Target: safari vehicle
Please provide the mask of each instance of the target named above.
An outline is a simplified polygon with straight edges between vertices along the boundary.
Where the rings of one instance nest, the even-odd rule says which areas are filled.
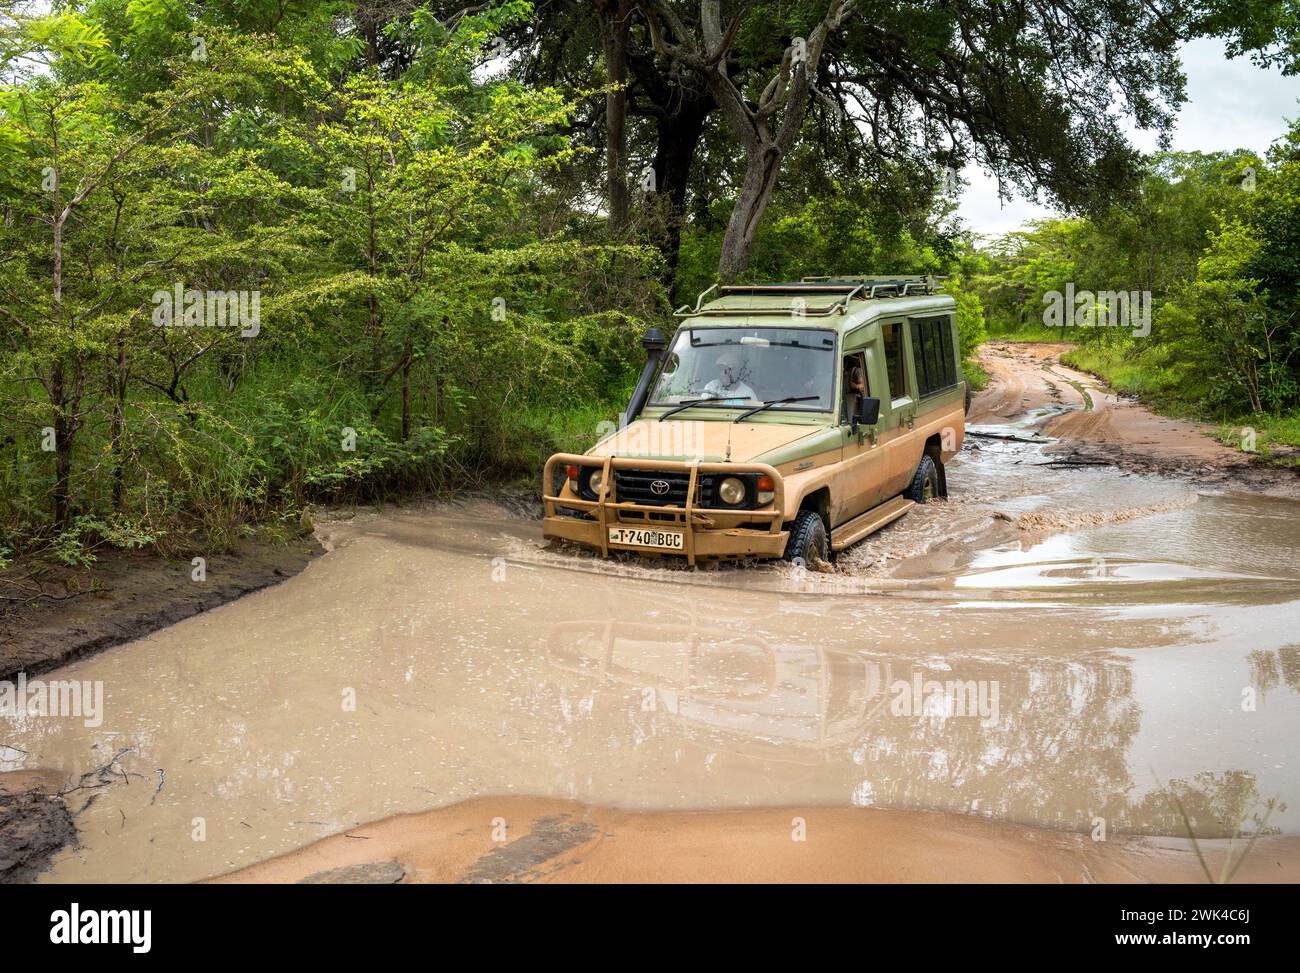
[[[945,464],[961,447],[970,392],[961,370],[953,297],[937,293],[933,277],[806,278],[800,282],[712,287],[674,314],[683,320],[670,343],[654,328],[644,337],[648,360],[619,428],[584,454],[555,454],[544,470],[544,535],[611,552],[619,550],[684,556],[690,564],[715,558],[777,558],[825,561],[901,516],[915,504],[947,494]]]

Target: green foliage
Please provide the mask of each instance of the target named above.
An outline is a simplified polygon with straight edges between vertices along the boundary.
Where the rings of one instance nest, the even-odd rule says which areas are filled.
[[[984,308],[980,296],[969,289],[960,278],[947,281],[944,291],[952,296],[957,303],[956,318],[961,356],[964,361],[972,360],[988,336]]]
[[[63,11],[29,20],[25,26],[26,39],[34,47],[49,51],[54,57],[73,61],[85,65],[100,62],[107,55],[108,39],[101,27],[73,11]]]
[[[421,55],[395,77],[357,68],[337,77],[338,53],[307,34],[335,4],[296,7],[272,38],[274,3],[207,10],[195,21],[186,7],[141,0],[96,0],[94,43],[71,30],[24,33],[21,43],[42,50],[53,70],[0,88],[0,399],[0,541],[6,549],[81,564],[101,545],[179,550],[194,542],[229,544],[251,523],[279,524],[310,500],[369,500],[446,488],[486,470],[517,472],[537,458],[528,443],[558,415],[616,412],[640,357],[638,337],[665,312],[659,252],[639,246],[580,243],[558,231],[540,232],[531,208],[539,180],[575,155],[559,131],[571,120],[573,103],[555,90],[476,78],[472,69],[491,30],[528,12],[526,3],[501,4],[445,29],[419,16],[411,23]],[[258,318],[226,327],[214,316],[212,295],[230,293]],[[179,290],[182,301],[173,320],[160,310]]]
[[[748,269],[740,281],[797,280],[806,275],[839,275],[873,273],[944,273],[953,267],[954,241],[932,224],[921,224],[914,233],[884,199],[880,191],[860,182],[825,186],[825,194],[777,198],[755,240]],[[678,301],[690,300],[717,280],[717,268],[730,204],[718,200],[711,206],[711,219],[694,222],[683,235],[675,289]]]
[[[1300,74],[1300,3],[1295,0],[1199,0],[1192,4],[1194,29],[1201,33],[1226,37],[1229,56],[1249,55],[1256,64],[1279,67],[1288,75]]]
[[[1300,229],[1300,128],[1296,128],[1262,160],[1249,153],[1174,153],[1151,158],[1138,199],[1092,218],[1047,220],[998,241],[973,258],[972,288],[983,297],[993,334],[1075,341],[1080,346],[1065,359],[1168,411],[1225,421],[1245,415],[1280,417],[1300,406]],[[1138,336],[1126,327],[1043,327],[1044,295],[1064,291],[1069,283],[1078,291],[1148,291],[1152,297],[1152,333]]]
[[[314,494],[334,501],[344,496],[355,498],[360,494],[372,496],[384,487],[398,491],[415,483],[428,488],[427,475],[437,470],[452,441],[442,429],[429,427],[418,430],[404,441],[393,441],[375,426],[362,423],[360,429],[353,430],[357,441],[356,453],[342,458],[332,458],[319,465],[308,468],[303,475],[303,484]]]

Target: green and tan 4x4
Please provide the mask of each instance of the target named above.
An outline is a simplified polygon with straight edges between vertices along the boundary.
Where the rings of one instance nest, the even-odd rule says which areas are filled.
[[[748,557],[825,560],[901,516],[915,503],[947,494],[944,465],[961,447],[970,392],[961,371],[953,298],[935,292],[933,279],[852,277],[760,285],[722,286],[716,299],[703,303],[714,287],[675,313],[684,320],[669,344],[655,328],[644,339],[649,358],[620,428],[584,454],[554,454],[544,472],[544,535],[600,549],[681,555],[688,559]]]

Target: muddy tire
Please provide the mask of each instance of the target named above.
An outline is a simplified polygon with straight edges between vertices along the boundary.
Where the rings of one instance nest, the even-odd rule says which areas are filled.
[[[790,532],[783,558],[787,561],[801,559],[806,566],[813,566],[819,561],[830,561],[829,543],[824,523],[818,512],[805,510],[799,512],[789,528]]]
[[[911,484],[904,492],[904,496],[918,504],[922,504],[940,495],[938,471],[931,456],[927,453],[922,459],[915,473]]]

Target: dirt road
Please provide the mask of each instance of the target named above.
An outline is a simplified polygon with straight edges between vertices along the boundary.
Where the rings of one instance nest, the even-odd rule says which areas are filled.
[[[1253,467],[1250,455],[1217,442],[1211,426],[1158,416],[1131,398],[1121,397],[1095,377],[1062,364],[1059,357],[1072,347],[1067,344],[992,342],[984,346],[979,359],[990,375],[990,386],[975,398],[967,421],[974,425],[997,424],[1032,430],[1060,441],[1048,452],[1113,463],[1129,471],[1170,474],[1195,474],[1200,482],[1277,496],[1300,497],[1300,478],[1294,474]]]
[[[81,835],[42,880],[181,881],[208,878],[296,852],[244,877],[295,879],[352,868],[328,880],[754,877],[848,878],[962,877],[1087,880],[1188,876],[1187,826],[1203,842],[1226,842],[1238,830],[1268,833],[1237,877],[1295,880],[1300,814],[1299,520],[1295,501],[1228,489],[1184,466],[1159,475],[1120,465],[1060,463],[1083,447],[1142,451],[1121,403],[1102,440],[1041,440],[1039,427],[1084,415],[1082,393],[1014,350],[991,353],[997,387],[976,400],[975,433],[949,470],[950,500],[917,509],[819,574],[776,565],[695,570],[631,558],[609,561],[543,544],[536,521],[489,504],[366,513],[317,521],[326,553],[286,582],[48,674],[103,686],[103,720],[0,717],[0,769],[57,772]],[[781,843],[770,872],[746,864]]]

